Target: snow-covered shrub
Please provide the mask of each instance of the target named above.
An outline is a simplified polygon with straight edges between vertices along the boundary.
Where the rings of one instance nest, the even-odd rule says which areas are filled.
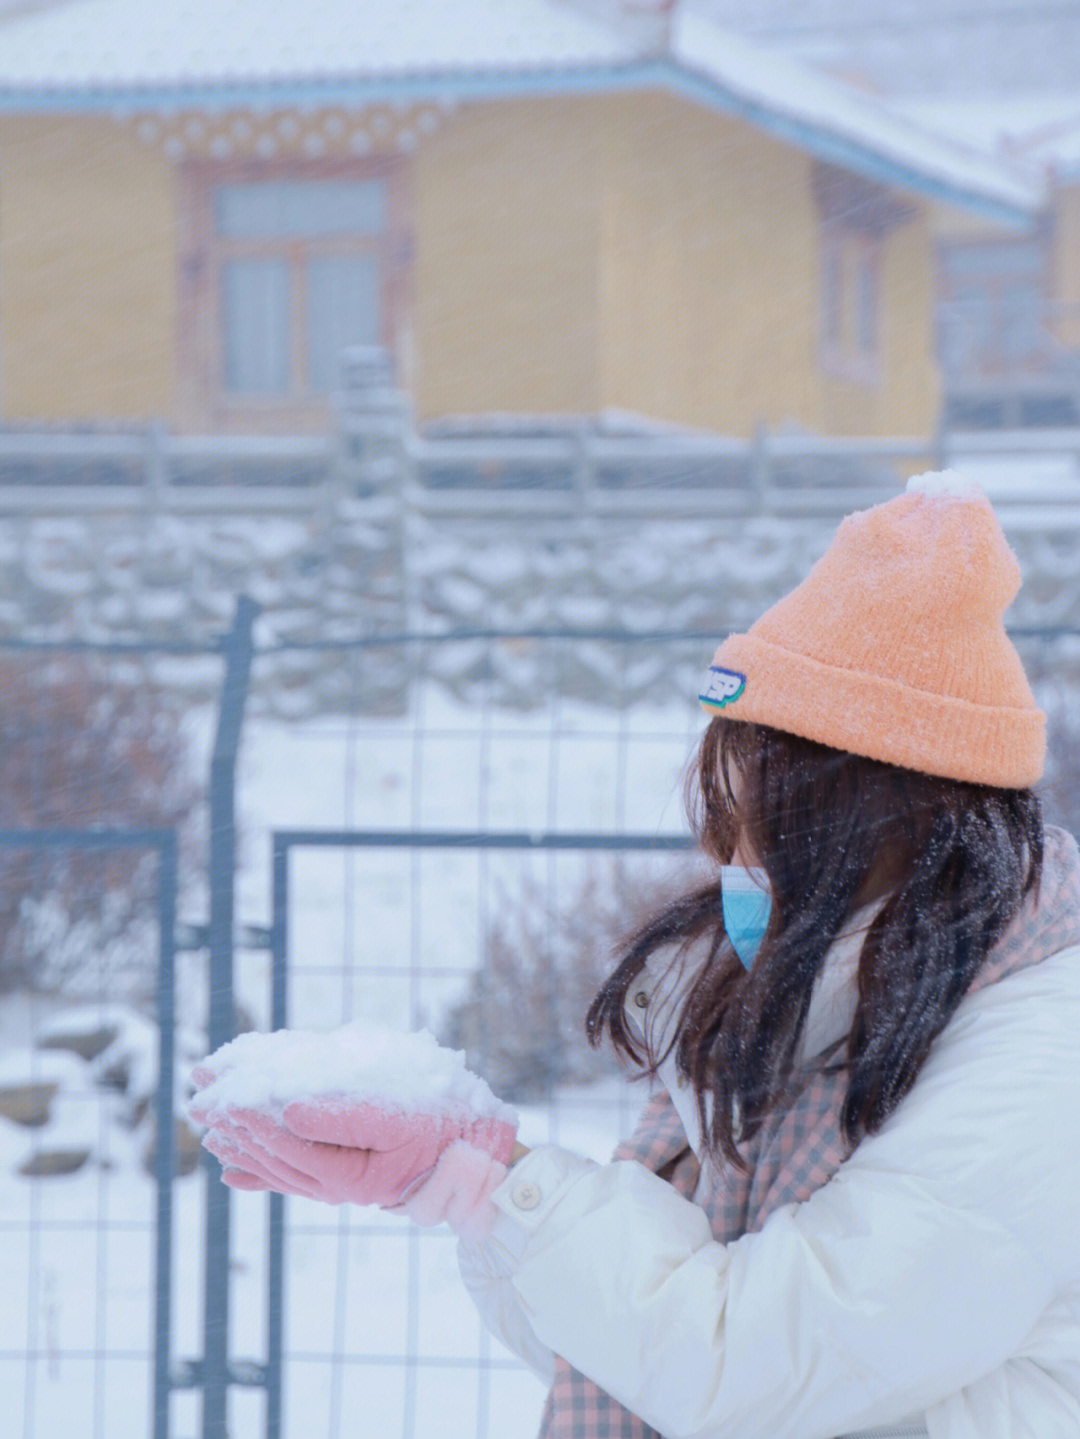
[[[134,673],[118,674],[87,658],[35,654],[0,658],[0,827],[7,829],[188,827],[199,794],[187,771],[179,718],[160,694]],[[23,987],[93,996],[118,994],[117,985],[129,996],[149,987],[156,954],[156,854],[133,849],[99,853],[69,847],[44,850],[0,847],[0,993]]]
[[[594,863],[570,893],[555,895],[539,883],[528,880],[514,897],[506,897],[487,930],[483,960],[461,1001],[448,1011],[440,1036],[443,1042],[466,1052],[468,1066],[484,1077],[499,1096],[523,1104],[547,1097],[557,1085],[588,1083],[617,1071],[618,1065],[609,1047],[590,1048],[583,1025],[590,1002],[617,960],[620,944],[649,915],[686,885],[687,862],[649,873],[623,856],[607,863]]]

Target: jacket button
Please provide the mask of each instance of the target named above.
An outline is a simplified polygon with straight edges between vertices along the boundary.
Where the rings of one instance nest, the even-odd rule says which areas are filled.
[[[538,1185],[528,1182],[522,1182],[515,1186],[511,1192],[512,1201],[516,1207],[524,1211],[534,1210],[541,1202],[541,1192]]]
[[[637,1008],[644,1009],[648,1006],[649,998],[647,992],[643,990],[639,990],[634,996],[633,1002]]]

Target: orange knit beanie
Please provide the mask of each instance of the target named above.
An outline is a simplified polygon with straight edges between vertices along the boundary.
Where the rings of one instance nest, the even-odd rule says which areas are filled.
[[[1020,588],[1020,571],[986,496],[952,472],[918,477],[895,499],[845,519],[827,552],[797,588],[771,608],[744,634],[731,634],[718,648],[700,701],[706,708],[734,719],[758,722],[842,750],[930,774],[994,786],[1024,788],[1041,778],[1045,754],[1045,716],[1036,704],[1017,653],[1004,631],[1002,615]]]

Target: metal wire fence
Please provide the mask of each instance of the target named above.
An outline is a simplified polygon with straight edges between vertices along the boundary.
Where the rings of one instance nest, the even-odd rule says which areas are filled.
[[[642,1097],[612,1073],[596,1072],[582,1035],[585,989],[597,979],[618,930],[630,926],[627,899],[664,884],[685,838],[680,799],[682,769],[699,722],[685,698],[665,707],[605,707],[570,699],[553,684],[529,710],[505,704],[501,677],[507,653],[519,649],[526,664],[557,676],[573,655],[603,636],[477,633],[399,640],[411,678],[408,712],[395,716],[364,715],[359,702],[350,717],[298,730],[257,722],[247,731],[246,758],[253,771],[280,776],[253,864],[274,866],[250,877],[254,892],[276,894],[271,924],[281,958],[277,1015],[297,1027],[322,1027],[360,1017],[400,1029],[423,1025],[463,1048],[496,1089],[522,1107],[527,1141],[561,1140],[603,1155],[628,1128]],[[362,1399],[366,1433],[507,1437],[535,1429],[544,1393],[539,1380],[486,1336],[458,1280],[453,1237],[361,1211],[335,1213],[291,1199],[285,1204],[282,1433],[353,1434]],[[438,677],[450,647],[476,646],[475,673],[487,675],[487,697],[470,703],[454,697]],[[264,955],[240,957],[244,992],[272,993]],[[340,643],[332,652],[362,680],[372,646]],[[690,653],[702,640],[667,635],[652,642]],[[571,969],[586,957],[592,964],[575,985]],[[496,982],[511,993],[509,1005],[489,989]],[[509,953],[520,962],[496,972]]]
[[[209,1046],[212,1007],[238,1024],[327,1028],[359,1017],[402,1029],[424,1025],[466,1051],[500,1094],[520,1105],[525,1143],[560,1142],[601,1158],[631,1125],[644,1094],[586,1048],[580,1027],[589,992],[642,907],[686,879],[681,784],[702,720],[682,681],[645,699],[632,676],[657,665],[681,677],[707,661],[712,640],[701,633],[475,632],[319,642],[352,698],[340,711],[290,723],[271,708],[236,727],[237,866],[229,916],[231,993],[211,984],[211,903],[208,788],[178,784],[170,813],[142,811],[142,824],[165,824],[181,833],[173,1100],[183,1100],[185,1067]],[[26,1439],[134,1439],[156,1432],[178,1439],[377,1435],[389,1439],[517,1439],[534,1431],[544,1394],[541,1381],[485,1334],[457,1277],[453,1237],[361,1210],[288,1201],[274,1209],[263,1196],[236,1195],[216,1240],[206,1196],[222,1190],[180,1121],[170,1132],[170,1344],[160,1353],[160,1191],[153,1175],[162,1120],[158,1026],[160,923],[153,918],[155,867],[115,869],[100,855],[84,866],[8,868],[20,946],[0,952],[0,1229],[3,1233],[0,1386],[8,1432]],[[69,709],[102,714],[102,737],[56,777],[34,772],[21,810],[16,767],[5,776],[0,827],[134,823],[134,800],[108,811],[112,756],[105,733],[149,733],[183,738],[187,774],[197,780],[226,758],[215,706],[190,699],[175,668],[164,692],[139,654],[37,650],[7,655],[9,708],[38,736],[65,714],[48,685],[92,672]],[[1047,812],[1075,829],[1079,824],[1080,631],[1057,626],[1015,636],[1052,726]],[[626,694],[562,684],[598,646],[614,658],[607,673],[628,678]],[[402,705],[371,704],[370,667],[390,661],[408,680]],[[269,630],[256,637],[251,684],[279,675],[283,649]],[[216,1345],[223,1362],[219,1418],[207,1403],[207,1356]],[[447,655],[455,646],[471,667],[468,691],[446,684]],[[548,679],[524,705],[515,666]],[[154,1369],[168,1363],[164,1427]],[[116,907],[137,891],[144,906]]]
[[[71,1430],[91,1436],[116,1433],[117,1415],[138,1434],[150,1434],[157,1397],[167,1385],[176,1201],[191,1200],[176,1178],[196,1166],[189,1133],[174,1121],[174,1059],[197,1046],[196,1020],[176,1023],[177,907],[205,904],[198,834],[202,789],[185,759],[191,715],[178,694],[165,691],[148,676],[153,645],[60,645],[8,640],[0,650],[4,695],[0,773],[0,1224],[5,1240],[0,1248],[0,1387],[8,1433],[35,1436]],[[182,987],[189,1015],[197,1008],[190,955]]]

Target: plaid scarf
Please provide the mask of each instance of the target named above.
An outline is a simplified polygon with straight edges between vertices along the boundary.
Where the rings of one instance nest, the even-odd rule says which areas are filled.
[[[725,1244],[760,1228],[775,1207],[806,1200],[832,1177],[848,1154],[839,1124],[847,1076],[842,1072],[814,1075],[793,1106],[770,1120],[740,1150],[749,1165],[746,1173],[707,1161],[703,1173],[668,1094],[661,1090],[652,1096],[633,1135],[616,1149],[614,1158],[635,1160],[670,1182],[680,1194],[700,1204],[707,1214],[715,1240]],[[991,952],[970,987],[969,994],[1080,941],[1080,858],[1075,840],[1061,829],[1047,828],[1041,887],[1037,904],[1027,903]],[[663,1439],[655,1429],[642,1422],[557,1355],[554,1379],[543,1414],[539,1439]]]

